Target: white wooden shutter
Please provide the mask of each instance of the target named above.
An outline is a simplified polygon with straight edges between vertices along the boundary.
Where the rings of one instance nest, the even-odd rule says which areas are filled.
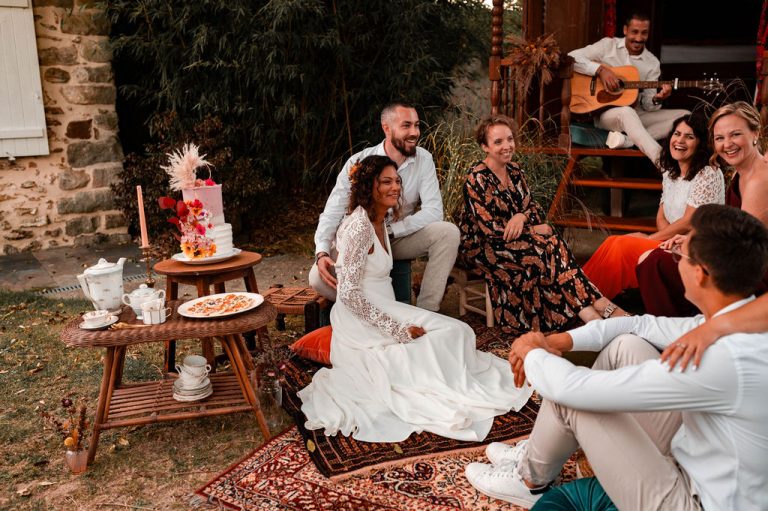
[[[0,158],[9,157],[45,155],[49,154],[45,120],[32,8],[28,0],[0,0]]]

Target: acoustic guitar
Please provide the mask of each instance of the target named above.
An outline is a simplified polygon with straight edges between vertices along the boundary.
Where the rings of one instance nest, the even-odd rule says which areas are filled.
[[[639,89],[658,88],[665,84],[671,85],[674,90],[683,87],[691,87],[698,88],[708,91],[719,91],[723,89],[722,84],[714,78],[698,80],[639,81],[639,70],[633,66],[609,67],[619,78],[620,88],[615,91],[610,91],[605,88],[601,80],[596,76],[591,76],[575,73],[571,83],[571,99],[570,108],[571,112],[579,114],[589,113],[602,108],[614,106],[630,106],[636,102],[639,94]]]

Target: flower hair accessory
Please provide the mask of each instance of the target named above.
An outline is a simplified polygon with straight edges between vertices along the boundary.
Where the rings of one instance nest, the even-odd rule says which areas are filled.
[[[362,166],[360,160],[359,160],[354,164],[353,164],[349,170],[349,177],[352,182],[356,181],[356,176]]]

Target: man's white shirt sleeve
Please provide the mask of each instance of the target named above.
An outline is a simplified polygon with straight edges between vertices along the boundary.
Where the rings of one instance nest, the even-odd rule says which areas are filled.
[[[613,41],[611,38],[603,38],[595,43],[582,48],[571,51],[569,55],[575,59],[574,70],[579,73],[591,76],[595,75],[603,60],[603,56],[610,51]]]
[[[359,155],[355,155],[346,162],[338,176],[334,187],[319,218],[318,225],[315,235],[316,254],[323,252],[330,254],[332,243],[335,238],[336,232],[340,224],[346,213],[349,201],[350,190],[351,186],[348,173],[354,158],[356,162]]]
[[[546,399],[577,409],[604,412],[655,411],[668,410],[702,410],[726,412],[733,409],[739,386],[735,364],[726,347],[715,344],[706,351],[700,368],[695,371],[689,368],[686,372],[672,371],[658,359],[647,361],[639,365],[604,371],[575,366],[567,360],[540,349],[532,350],[525,358],[525,371],[529,382]],[[658,348],[663,348],[700,323],[703,316],[692,318],[667,318],[648,316],[635,316],[593,321],[582,327],[571,331],[575,350],[599,351],[619,335],[631,333],[643,338]]]

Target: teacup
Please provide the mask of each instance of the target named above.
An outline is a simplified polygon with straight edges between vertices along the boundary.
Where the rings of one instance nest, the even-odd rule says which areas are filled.
[[[210,365],[205,357],[198,355],[187,355],[183,362],[184,370],[193,376],[206,376],[211,369]]]
[[[184,361],[184,365],[176,365],[175,367],[179,375],[181,382],[184,387],[199,387],[208,375],[211,367],[207,362],[205,358],[197,355],[188,355]]]
[[[164,300],[154,300],[150,302],[146,302],[141,305],[142,313],[142,319],[145,324],[151,325],[164,323],[171,313],[171,308],[163,308],[161,303],[159,307],[156,302],[164,302]]]
[[[93,310],[95,311],[90,311],[83,314],[82,318],[85,326],[90,327],[97,327],[102,325],[107,322],[107,321],[110,316],[110,312],[107,310]]]

